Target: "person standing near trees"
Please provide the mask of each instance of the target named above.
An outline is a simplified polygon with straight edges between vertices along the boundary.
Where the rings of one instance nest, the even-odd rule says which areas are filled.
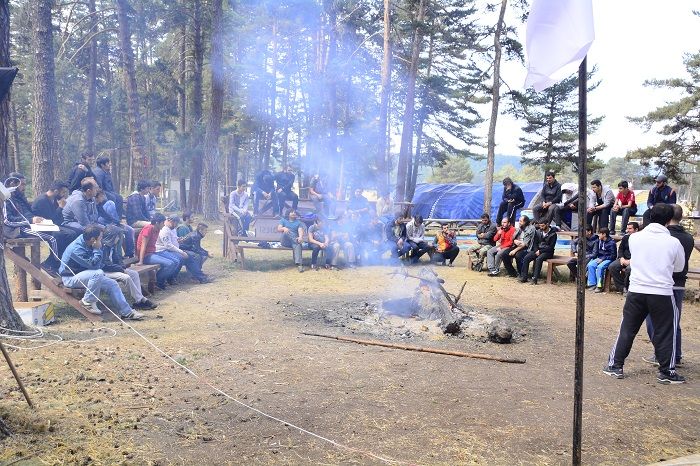
[[[524,195],[521,188],[514,183],[511,178],[507,177],[502,180],[503,186],[502,201],[499,205],[499,209],[495,221],[499,225],[505,212],[511,225],[514,225],[517,214],[517,211],[523,207],[525,203]]]
[[[561,202],[562,198],[561,184],[556,180],[554,172],[546,172],[546,180],[544,183],[541,191],[542,203],[534,207],[533,212],[536,223],[546,222],[547,224],[551,223],[554,213],[556,205]]]

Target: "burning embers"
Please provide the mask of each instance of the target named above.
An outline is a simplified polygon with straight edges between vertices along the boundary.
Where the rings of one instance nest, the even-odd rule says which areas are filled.
[[[397,277],[416,279],[418,283],[412,297],[385,300],[382,305],[382,314],[407,318],[413,318],[424,321],[435,321],[444,334],[456,335],[463,334],[474,338],[485,339],[498,343],[509,343],[512,338],[512,329],[501,321],[472,308],[460,305],[459,302],[466,285],[466,281],[457,295],[450,294],[443,286],[444,282],[431,268],[424,267],[418,275],[412,275],[405,269],[391,273]]]

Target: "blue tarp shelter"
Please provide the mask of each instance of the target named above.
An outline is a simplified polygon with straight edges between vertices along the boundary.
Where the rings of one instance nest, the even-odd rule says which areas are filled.
[[[419,214],[426,218],[453,219],[478,219],[483,212],[484,186],[467,183],[462,184],[419,184],[416,188],[412,201],[414,214]],[[523,191],[526,201],[523,209],[528,209],[532,200],[540,190],[543,182],[518,183]],[[503,187],[501,183],[497,183],[493,185],[492,207],[491,216],[495,217],[502,197]],[[646,208],[646,197],[647,191],[634,191],[637,196],[638,211],[637,215],[642,215]]]
[[[421,184],[417,186],[412,200],[414,214],[419,214],[426,218],[455,219],[478,219],[483,212],[484,186],[467,183],[461,184]],[[542,186],[542,182],[531,182],[518,184],[523,191],[526,201],[525,210]],[[491,215],[495,218],[501,199],[503,188],[501,182],[493,185],[492,210]]]

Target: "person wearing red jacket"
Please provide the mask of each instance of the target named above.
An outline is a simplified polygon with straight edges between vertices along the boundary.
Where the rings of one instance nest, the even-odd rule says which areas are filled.
[[[494,241],[499,241],[499,244],[489,249],[487,253],[487,264],[489,271],[489,276],[497,276],[500,272],[500,266],[502,261],[503,255],[508,253],[514,242],[514,237],[516,230],[509,218],[502,218],[499,229],[494,237]]]

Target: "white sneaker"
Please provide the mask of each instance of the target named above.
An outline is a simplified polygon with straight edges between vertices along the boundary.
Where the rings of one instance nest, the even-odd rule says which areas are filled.
[[[95,302],[89,303],[84,301],[84,298],[80,300],[80,303],[86,311],[92,314],[97,315],[101,315],[102,311],[97,307],[97,303]]]
[[[132,310],[131,313],[123,317],[121,317],[125,320],[142,320],[145,316],[145,315],[139,312]]]

